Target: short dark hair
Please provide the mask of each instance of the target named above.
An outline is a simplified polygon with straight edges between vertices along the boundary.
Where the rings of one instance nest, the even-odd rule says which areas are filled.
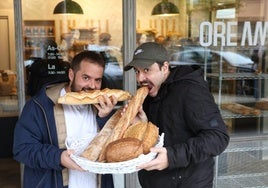
[[[76,72],[80,67],[80,63],[85,60],[85,61],[89,61],[89,62],[97,64],[105,68],[105,62],[102,56],[98,53],[94,51],[89,51],[85,50],[87,51],[83,51],[75,55],[71,62],[70,68],[74,70]]]

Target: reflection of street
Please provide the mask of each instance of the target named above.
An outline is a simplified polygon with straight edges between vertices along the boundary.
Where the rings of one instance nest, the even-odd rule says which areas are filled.
[[[206,68],[204,67],[210,68],[212,72],[220,72],[221,69],[220,64],[222,64],[222,72],[232,72],[236,70],[237,69],[244,69],[248,72],[254,72],[253,67],[254,62],[248,57],[242,54],[237,53],[229,51],[219,51],[211,50],[206,48],[193,46],[184,46],[186,47],[181,47],[176,50],[172,49],[173,53],[170,54],[170,64],[175,65],[192,65],[196,64],[200,66]]]
[[[110,46],[89,45],[88,45],[87,48],[87,50],[96,51],[100,53],[104,59],[106,63],[105,65],[105,69],[103,81],[103,87],[113,88],[118,89],[122,89],[123,87],[123,74],[122,63],[121,58],[122,60],[120,49],[116,47]]]
[[[267,76],[263,72],[258,69],[259,66],[254,66],[257,64],[263,64],[264,59],[264,55],[263,48],[251,51],[252,52],[247,54],[251,56],[251,57],[245,55],[241,53],[230,51],[219,51],[213,50],[199,46],[195,45],[187,45],[183,46],[179,46],[170,48],[170,64],[175,66],[182,65],[197,65],[201,66],[204,70],[204,76],[208,82],[210,87],[211,92],[220,92],[224,94],[232,94],[242,96],[253,96],[257,99],[264,96],[263,87],[264,89],[264,80]]]

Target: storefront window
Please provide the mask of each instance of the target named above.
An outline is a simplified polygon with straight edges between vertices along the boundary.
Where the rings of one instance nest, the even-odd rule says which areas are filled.
[[[153,8],[163,0],[134,0],[136,7],[127,7],[136,11],[136,46],[144,42],[153,41],[163,44],[168,49],[171,66],[190,65],[198,65],[204,69],[204,78],[206,79],[228,129],[231,139],[230,143],[225,152],[215,158],[215,187],[230,187],[234,188],[251,187],[267,187],[267,164],[268,152],[267,148],[268,118],[268,79],[267,40],[268,17],[267,13],[268,1],[262,0],[167,0],[178,8],[172,16],[152,15]],[[1,139],[1,150],[0,157],[12,157],[12,136],[15,124],[19,115],[18,96],[21,92],[15,85],[23,80],[26,98],[31,97],[44,83],[32,76],[33,72],[41,69],[33,69],[33,63],[39,61],[47,63],[45,67],[46,71],[50,71],[52,80],[66,81],[66,70],[74,55],[83,50],[92,50],[100,52],[106,60],[106,67],[103,87],[116,88],[130,88],[129,85],[133,85],[135,76],[129,78],[127,85],[123,86],[123,65],[127,63],[122,56],[123,44],[127,40],[133,39],[133,33],[128,33],[123,37],[123,26],[131,27],[135,24],[123,22],[123,4],[127,1],[117,0],[105,0],[99,1],[73,0],[82,7],[83,14],[54,14],[54,8],[62,1],[21,0],[22,16],[22,33],[23,43],[21,47],[23,51],[23,70],[17,70],[16,63],[21,60],[16,60],[14,31],[13,14],[17,17],[18,12],[13,12],[13,1],[9,0],[0,4],[0,23],[1,27],[0,46],[1,59],[0,68],[0,101]],[[139,182],[127,177],[132,175],[121,176],[120,186],[124,180],[127,188],[139,187]],[[19,77],[18,73],[25,72],[25,78]],[[124,51],[125,55],[132,56],[132,52]],[[128,1],[129,5],[134,1]],[[61,66],[53,66],[60,63]],[[10,46],[4,49],[3,46]],[[43,74],[40,71],[37,75]]]
[[[68,68],[68,64],[72,59],[74,55],[84,50],[91,50],[101,53],[106,62],[106,68],[103,83],[103,87],[115,88],[122,89],[123,85],[123,78],[121,50],[122,42],[122,5],[120,0],[91,2],[85,1],[77,1],[76,3],[81,6],[82,13],[63,13],[59,12],[60,1],[58,2],[22,0],[23,31],[24,47],[24,54],[26,73],[26,80],[27,94],[32,96],[45,82],[49,82],[51,79],[60,81],[68,79],[66,75]],[[46,59],[47,67],[46,73],[41,72],[35,65],[34,69],[31,64],[41,60]],[[40,78],[40,74],[47,74],[47,78]],[[118,5],[110,11],[114,4]]]
[[[201,66],[204,70],[204,77],[207,81],[211,91],[220,110],[231,137],[231,141],[225,152],[216,158],[215,181],[215,187],[250,187],[267,186],[267,180],[268,174],[264,167],[267,163],[267,144],[268,122],[267,114],[268,98],[267,82],[268,76],[267,47],[268,41],[267,36],[267,1],[231,0],[218,1],[206,0],[183,0],[183,1],[171,0],[167,1],[173,3],[179,10],[179,14],[170,16],[164,15],[160,15],[156,16],[152,15],[152,9],[162,0],[157,0],[147,1],[137,0],[137,16],[136,20],[137,28],[137,45],[146,41],[155,41],[165,45],[170,55],[170,64],[174,66],[187,65],[192,66],[196,65]]]
[[[265,85],[267,77],[266,47],[267,43],[267,23],[264,21],[267,16],[264,10],[267,2],[261,1],[252,2],[239,0],[219,1],[169,1],[179,8],[179,14],[170,16],[162,15],[155,16],[151,14],[154,6],[161,2],[157,1],[144,2],[137,0],[137,45],[146,41],[154,41],[164,44],[170,54],[170,63],[175,66],[184,64],[189,65],[199,65],[204,68],[204,75],[217,102],[231,134],[252,134],[267,133],[268,128],[264,122],[266,121],[266,113],[259,103],[267,105],[267,89]]]

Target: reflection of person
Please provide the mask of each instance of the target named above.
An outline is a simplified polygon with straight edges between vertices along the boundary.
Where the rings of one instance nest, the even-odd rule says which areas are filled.
[[[98,126],[103,126],[106,120],[110,117],[112,110],[117,102],[117,98],[105,96],[101,99],[99,104],[93,105],[62,105],[57,103],[58,97],[63,95],[67,92],[75,91],[100,89],[101,87],[105,63],[101,56],[97,53],[90,51],[84,51],[74,57],[69,70],[69,76],[70,82],[53,85],[47,87],[43,87],[38,94],[32,97],[25,105],[15,128],[13,153],[16,160],[24,164],[23,187],[47,187],[51,188],[56,187],[60,188],[69,186],[69,188],[74,187],[97,187],[97,175],[84,171],[70,158],[71,150],[66,150],[65,142],[65,138],[80,139],[84,137],[92,138],[97,134]]]
[[[167,51],[163,46],[153,42],[141,44],[134,52],[133,60],[123,68],[126,71],[134,67],[138,84],[149,87],[149,94],[146,98],[135,120],[144,121],[150,121],[159,127],[159,132],[165,134],[164,143],[164,147],[156,148],[151,148],[151,151],[158,153],[157,158],[149,162],[139,166],[140,170],[138,174],[140,183],[143,188],[160,188],[165,187],[172,188],[176,188],[180,187],[185,188],[207,188],[212,187],[213,183],[214,157],[220,154],[226,148],[229,141],[227,130],[217,106],[214,101],[213,97],[210,93],[207,84],[203,78],[203,72],[201,68],[194,66],[187,66],[169,67]]]
[[[265,55],[266,57],[265,48],[262,46],[258,46],[258,47],[254,49],[252,54],[251,59],[254,63],[253,68],[257,74],[264,72],[265,72]],[[262,93],[259,93],[259,80],[257,79],[255,79],[254,82],[254,97],[257,98],[264,97],[263,91]],[[264,84],[263,80],[260,80],[262,87]]]
[[[109,46],[109,42],[111,39],[111,35],[108,33],[101,33],[99,36],[99,45],[102,46]]]

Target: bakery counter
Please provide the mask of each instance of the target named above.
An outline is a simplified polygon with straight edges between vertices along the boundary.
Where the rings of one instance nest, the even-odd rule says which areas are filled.
[[[0,118],[0,158],[7,158],[12,157],[12,151],[13,141],[14,135],[13,137],[15,125],[18,119],[18,116],[14,114],[14,116],[11,116],[11,113],[10,116]]]
[[[0,158],[8,158],[12,157],[13,136],[14,132],[15,125],[18,119],[18,104],[17,97],[15,96],[1,96],[0,99]]]

